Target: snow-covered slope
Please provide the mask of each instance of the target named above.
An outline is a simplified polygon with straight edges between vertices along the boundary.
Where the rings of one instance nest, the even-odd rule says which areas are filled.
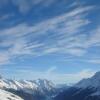
[[[84,79],[82,80],[72,87],[71,87],[60,93],[53,99],[56,100],[100,100],[100,72],[97,72],[93,77],[86,79]]]
[[[80,82],[75,85],[76,87],[83,88],[88,88],[86,87],[95,88],[100,88],[100,72],[97,72],[93,77],[86,79],[81,80]]]
[[[11,93],[0,89],[0,100],[24,100],[19,97]]]
[[[100,72],[96,72],[94,76],[90,78],[81,80],[80,82],[75,85],[75,87],[83,89],[88,89],[86,88],[93,90],[91,91],[95,91],[90,95],[94,96],[92,95],[99,95],[100,97]]]
[[[31,94],[38,92],[42,93],[43,94],[44,94],[50,91],[55,91],[55,86],[51,81],[38,79],[38,80],[31,81],[27,80],[22,80],[18,81],[14,80],[9,80],[1,78],[0,81],[0,88],[3,89],[12,89],[18,91],[16,90],[21,90],[28,93],[33,93]]]

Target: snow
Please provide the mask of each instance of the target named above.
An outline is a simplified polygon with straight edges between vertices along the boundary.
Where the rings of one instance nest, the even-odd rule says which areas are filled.
[[[50,81],[46,80],[42,80],[40,79],[32,81],[24,80],[16,81],[18,80],[11,80],[3,79],[4,78],[0,79],[0,88],[5,89],[10,89],[19,90],[23,90],[25,92],[30,93],[34,93],[36,91],[41,91],[43,94],[44,90],[45,90],[49,91],[53,89],[54,89],[55,85]]]
[[[100,72],[97,72],[93,77],[86,79],[81,80],[78,84],[75,85],[76,87],[81,88],[89,88],[87,87],[94,88],[99,88],[100,90]]]
[[[0,89],[0,100],[24,100],[19,97],[13,94],[6,91]]]
[[[80,82],[75,85],[75,87],[83,89],[89,88],[95,91],[94,92],[94,93],[91,94],[91,96],[98,96],[96,95],[100,96],[100,72],[99,72],[95,73],[95,75],[93,77],[86,79],[81,80]]]

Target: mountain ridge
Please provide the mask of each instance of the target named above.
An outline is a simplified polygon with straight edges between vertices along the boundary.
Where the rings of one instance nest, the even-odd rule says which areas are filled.
[[[52,82],[45,79],[31,80],[22,80],[16,81],[18,80],[12,80],[8,79],[0,78],[0,89],[3,89],[4,90],[12,93],[19,96],[25,100],[44,100],[51,99],[53,95],[57,94],[58,93],[58,89],[57,91],[55,84],[52,83]]]
[[[95,75],[90,78],[84,79],[80,81],[76,84],[70,88],[69,88],[62,92],[57,95],[54,99],[55,100],[100,100],[100,72],[96,72]]]

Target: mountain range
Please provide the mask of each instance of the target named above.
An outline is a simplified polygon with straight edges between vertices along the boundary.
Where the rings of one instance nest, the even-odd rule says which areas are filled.
[[[44,79],[45,80],[40,79],[31,81],[32,80],[18,80],[20,81],[14,80],[10,80],[2,78],[0,80],[0,88],[4,90],[8,91],[17,95],[21,97],[25,100],[34,100],[32,99],[37,100],[44,100],[48,98],[48,99],[52,97],[53,94],[54,96],[57,92],[55,87],[56,87],[52,82]]]
[[[1,77],[0,80],[0,100],[100,100],[100,72],[97,72],[93,77],[85,79],[83,79],[74,85],[72,86],[67,86],[66,84],[62,85],[56,85],[54,84],[50,81],[43,79],[45,80],[40,79],[36,80],[18,80],[20,81],[15,80],[11,80],[5,79]]]

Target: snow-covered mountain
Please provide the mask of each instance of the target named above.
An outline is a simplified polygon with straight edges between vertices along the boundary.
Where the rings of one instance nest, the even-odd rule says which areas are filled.
[[[11,93],[0,89],[0,100],[24,100],[19,97]]]
[[[89,88],[87,87],[94,88],[100,88],[100,72],[96,72],[96,73],[93,77],[86,79],[81,80],[80,82],[75,85],[76,87],[81,88]]]
[[[100,72],[97,72],[93,77],[86,79],[84,79],[79,82],[72,87],[67,89],[66,90],[62,92],[53,99],[56,100],[100,100]]]
[[[45,93],[50,91],[54,91],[55,90],[55,86],[51,81],[38,79],[38,80],[33,81],[25,80],[15,81],[17,80],[10,80],[1,78],[0,81],[0,88],[4,89],[8,89],[21,90],[28,93],[32,93],[32,94],[37,91],[42,92],[40,93]]]
[[[47,98],[50,98],[54,95],[58,93],[57,89],[56,88],[55,84],[54,84],[50,81],[43,79],[45,80],[40,79],[36,80],[22,80],[16,81],[18,80],[13,80],[5,79],[1,77],[0,80],[0,89],[2,89],[8,91],[17,95],[21,97],[25,100],[27,100],[27,98],[30,98],[30,100],[47,100]]]
[[[83,89],[89,88],[95,91],[95,92],[90,95],[99,95],[100,97],[100,72],[96,72],[94,76],[90,78],[81,80],[80,82],[75,85],[75,87]]]
[[[0,80],[0,87],[1,94],[0,94],[3,98],[3,93],[5,93],[9,95],[9,93],[10,92],[14,94],[17,95],[25,100],[100,100],[100,72],[97,72],[93,77],[86,79],[81,80],[81,81],[74,85],[69,87],[66,85],[56,85],[51,82],[52,81],[37,79],[39,80],[28,81],[30,80],[21,80],[17,81],[15,80],[11,80],[5,79],[1,77]],[[8,99],[4,99],[2,100],[7,100]],[[9,92],[5,92],[8,91],[9,91]],[[13,99],[16,100],[18,99]],[[20,100],[19,98],[18,100]],[[0,99],[1,100],[3,99]]]

